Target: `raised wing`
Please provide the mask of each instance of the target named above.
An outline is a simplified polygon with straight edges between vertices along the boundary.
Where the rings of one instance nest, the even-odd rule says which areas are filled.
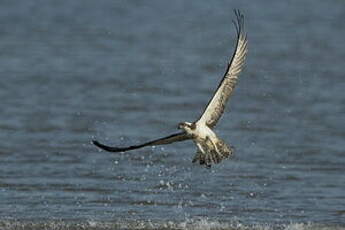
[[[198,122],[202,122],[211,128],[214,127],[220,118],[224,111],[226,103],[232,93],[237,81],[239,75],[244,65],[245,59],[247,52],[247,37],[243,30],[244,30],[244,17],[239,10],[235,10],[235,13],[237,21],[233,21],[236,28],[237,34],[237,39],[236,48],[230,61],[228,64],[227,69],[224,76],[217,89],[213,96],[209,102]]]
[[[141,148],[146,146],[163,145],[170,144],[174,142],[177,142],[186,140],[191,139],[184,133],[176,133],[178,134],[173,134],[169,136],[158,139],[145,143],[139,145],[135,145],[127,147],[113,147],[105,145],[102,144],[95,140],[92,141],[93,144],[102,149],[111,152],[123,152],[135,149]]]

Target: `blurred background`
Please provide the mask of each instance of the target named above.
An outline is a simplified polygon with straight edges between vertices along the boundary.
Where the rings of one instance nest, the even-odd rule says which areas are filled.
[[[197,225],[202,228],[229,228],[240,229],[251,225],[272,227],[284,225],[304,228],[321,225],[332,226],[345,225],[345,86],[344,75],[345,45],[345,2],[340,0],[238,1],[152,1],[34,0],[18,1],[2,0],[0,10],[0,100],[0,225],[12,228],[38,223],[67,225],[76,222],[100,228],[106,224],[135,228],[139,226],[179,228]],[[191,163],[196,150],[192,142],[146,148],[126,153],[112,154],[99,150],[89,142],[93,139],[112,145],[136,144],[176,132],[177,123],[184,121],[193,121],[199,117],[220,81],[234,47],[236,32],[232,23],[235,7],[244,13],[249,42],[249,50],[246,66],[222,119],[216,128],[217,135],[236,148],[236,155],[209,170]]]

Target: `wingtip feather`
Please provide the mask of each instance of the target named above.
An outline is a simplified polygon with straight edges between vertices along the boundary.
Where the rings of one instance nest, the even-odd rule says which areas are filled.
[[[102,144],[99,142],[95,140],[92,140],[92,143],[96,146],[106,151],[111,152],[119,152],[124,151],[121,148],[113,147]]]

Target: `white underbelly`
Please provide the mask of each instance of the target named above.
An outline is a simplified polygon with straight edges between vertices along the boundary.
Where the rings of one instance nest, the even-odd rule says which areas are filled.
[[[209,137],[211,139],[216,138],[216,136],[214,132],[208,127],[205,125],[200,125],[199,127],[198,125],[195,131],[195,134],[198,140],[199,138],[202,139],[206,139],[206,137]]]

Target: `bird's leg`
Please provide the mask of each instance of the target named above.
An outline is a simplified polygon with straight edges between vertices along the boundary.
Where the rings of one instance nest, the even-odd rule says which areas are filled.
[[[205,154],[205,152],[201,144],[197,142],[196,143],[196,144],[200,152],[200,153]]]
[[[210,140],[210,142],[213,146],[217,153],[219,153],[218,147],[217,146],[212,140],[209,136],[206,136],[206,138],[209,142]]]
[[[204,155],[204,151],[200,143],[199,143],[195,141],[195,145],[196,144],[198,149],[197,152],[192,161],[192,163],[194,163],[198,161],[202,161],[201,156],[203,153]]]
[[[199,161],[200,165],[206,164],[204,165],[208,168],[210,168],[210,165],[207,163],[205,158],[207,154],[206,153],[203,147],[200,143],[196,142],[195,142],[198,148],[197,154],[195,156],[192,161],[192,163],[194,163],[198,161]]]
[[[206,137],[207,141],[208,141],[212,144],[213,148],[213,152],[212,157],[213,162],[218,163],[223,159],[221,158],[224,158],[223,154],[218,148],[217,144],[213,141],[212,140],[209,136]]]

